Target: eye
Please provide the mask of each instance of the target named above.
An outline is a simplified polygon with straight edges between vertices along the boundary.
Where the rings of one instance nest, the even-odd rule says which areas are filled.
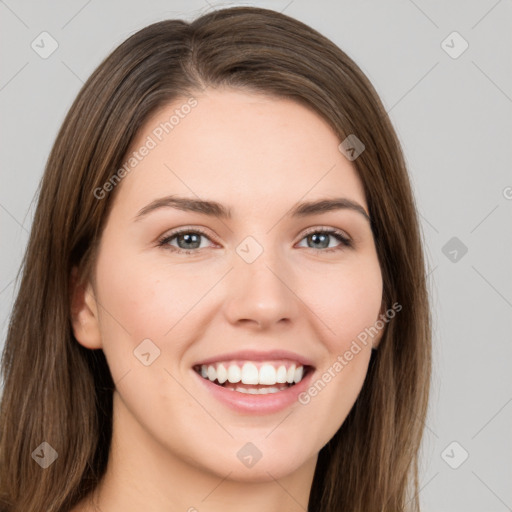
[[[212,240],[203,230],[196,228],[194,229],[183,229],[172,232],[159,239],[158,246],[178,253],[189,254],[196,253],[205,248],[201,243],[201,238]],[[315,250],[319,250],[322,252],[332,252],[342,250],[347,247],[353,247],[352,241],[341,231],[332,229],[317,228],[306,233],[302,240],[310,241],[313,245],[306,247]],[[338,240],[339,244],[333,247],[330,243],[332,239]],[[172,244],[175,240],[176,244]]]
[[[196,252],[205,247],[201,247],[201,238],[206,238],[212,240],[201,230],[196,228],[196,230],[186,229],[179,230],[166,235],[158,241],[158,246],[180,253],[189,254]],[[177,247],[171,243],[176,239]]]
[[[351,239],[349,238],[341,231],[333,229],[317,228],[308,232],[302,240],[306,240],[314,245],[307,247],[316,250],[321,250],[321,252],[330,252],[342,250],[347,247],[352,247],[353,245]],[[336,240],[341,243],[333,247],[329,244],[332,239]]]

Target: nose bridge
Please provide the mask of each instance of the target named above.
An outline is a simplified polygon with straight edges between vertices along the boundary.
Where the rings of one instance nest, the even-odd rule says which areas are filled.
[[[262,326],[278,322],[283,319],[291,320],[297,313],[296,297],[293,292],[292,274],[287,267],[282,254],[277,246],[272,246],[270,241],[273,237],[266,237],[264,241],[260,242],[253,237],[247,237],[237,246],[234,258],[234,268],[230,275],[229,297],[226,303],[226,309],[231,321],[252,321]]]

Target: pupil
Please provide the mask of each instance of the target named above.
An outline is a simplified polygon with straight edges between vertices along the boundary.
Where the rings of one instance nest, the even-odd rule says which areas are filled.
[[[193,233],[191,234],[187,234],[181,235],[182,239],[184,239],[186,244],[187,243],[192,243],[194,247],[187,246],[182,248],[188,249],[193,248],[198,248],[200,244],[200,240],[198,235]],[[197,239],[193,242],[192,240],[193,238]]]
[[[314,243],[318,242],[320,237],[324,239],[321,242],[323,241],[322,247],[324,248],[328,247],[328,236],[327,234],[319,233],[321,234],[316,234],[310,235],[310,236]],[[327,240],[327,246],[325,243]]]

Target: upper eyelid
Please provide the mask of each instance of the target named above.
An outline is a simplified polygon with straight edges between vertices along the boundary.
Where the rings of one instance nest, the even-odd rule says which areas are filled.
[[[344,230],[343,229],[326,226],[319,226],[317,227],[309,228],[305,230],[302,234],[302,237],[307,236],[307,235],[312,233],[325,231],[330,232],[332,232],[336,234],[340,234],[346,238],[352,241],[352,237]]]
[[[215,241],[215,237],[211,235],[207,232],[206,228],[200,227],[186,227],[182,228],[176,228],[176,230],[172,230],[168,233],[161,235],[158,239],[160,240],[173,238],[181,234],[186,233],[196,233],[211,239],[213,241]]]

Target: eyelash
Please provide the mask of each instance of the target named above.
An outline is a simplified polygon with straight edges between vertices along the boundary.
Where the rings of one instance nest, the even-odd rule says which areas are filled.
[[[341,245],[333,248],[320,249],[310,248],[306,248],[318,252],[329,253],[353,247],[352,240],[346,237],[343,232],[335,229],[317,228],[308,231],[305,233],[300,241],[312,234],[327,234],[332,236],[342,243]],[[168,245],[169,242],[181,234],[199,234],[211,240],[205,231],[198,228],[192,229],[183,229],[172,232],[159,239],[157,246],[181,254],[187,254],[198,253],[202,249],[185,250]]]

